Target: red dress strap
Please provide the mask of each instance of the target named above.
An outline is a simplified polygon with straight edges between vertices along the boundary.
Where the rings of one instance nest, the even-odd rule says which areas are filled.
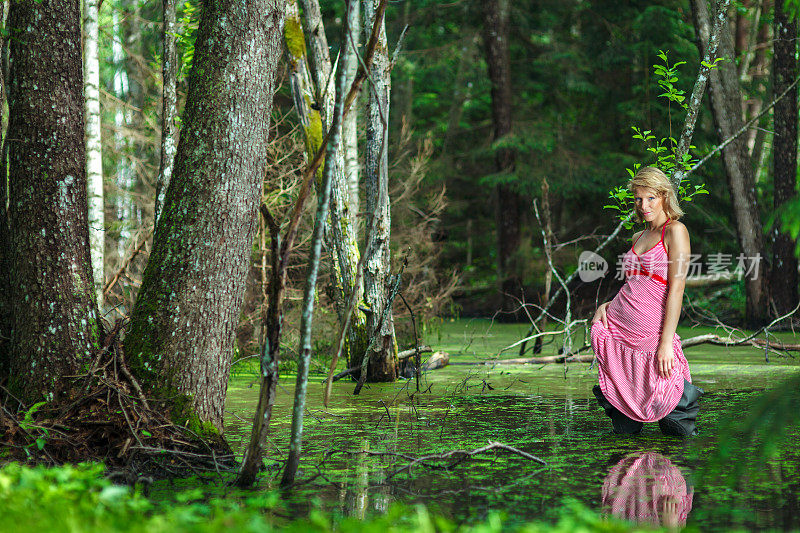
[[[671,221],[671,219],[668,219],[666,223],[663,225],[662,230],[661,239],[660,241],[665,252],[666,254],[667,250],[666,247],[664,243],[664,238],[665,230],[667,226]]]

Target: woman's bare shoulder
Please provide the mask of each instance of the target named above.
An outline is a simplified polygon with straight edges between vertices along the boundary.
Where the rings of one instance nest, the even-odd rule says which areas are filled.
[[[678,249],[686,249],[688,252],[690,240],[688,229],[682,222],[676,220],[669,223],[664,234],[664,246],[668,253],[674,243],[679,243]]]
[[[689,234],[688,228],[681,222],[677,220],[674,220],[669,223],[665,232],[665,239],[667,235],[673,238],[679,238],[679,236],[684,236],[688,238]]]
[[[632,236],[632,242],[636,242],[634,241],[646,230],[642,230],[637,232]]]

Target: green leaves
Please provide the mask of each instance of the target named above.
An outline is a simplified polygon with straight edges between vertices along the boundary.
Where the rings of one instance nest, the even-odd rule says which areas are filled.
[[[657,78],[657,84],[665,91],[657,96],[667,98],[670,102],[674,102],[679,105],[684,109],[689,108],[685,102],[686,98],[685,91],[678,89],[674,84],[679,81],[677,68],[687,62],[679,61],[670,66],[667,53],[660,49],[657,56],[665,63],[663,65],[659,64],[653,65],[654,71]]]
[[[724,57],[717,57],[713,62],[701,61],[701,65],[707,68],[712,69],[718,68],[720,62],[726,61]]]

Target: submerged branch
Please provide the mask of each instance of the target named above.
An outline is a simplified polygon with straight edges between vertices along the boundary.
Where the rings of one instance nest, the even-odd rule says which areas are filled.
[[[451,463],[448,467],[452,467],[457,465],[467,459],[486,452],[494,450],[504,450],[520,456],[524,458],[538,463],[547,466],[545,461],[533,455],[503,443],[490,441],[486,446],[472,450],[453,450],[439,454],[431,454],[419,457],[412,460],[406,465],[387,476],[387,480],[402,472],[406,471],[416,465],[425,464],[431,461],[438,461],[456,458],[455,462]],[[370,455],[398,455],[409,460],[409,456],[397,454],[390,452],[374,452],[364,451]]]

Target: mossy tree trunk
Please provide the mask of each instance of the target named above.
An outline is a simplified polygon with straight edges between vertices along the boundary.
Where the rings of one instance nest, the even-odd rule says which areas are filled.
[[[291,85],[295,108],[304,131],[307,159],[311,160],[320,147],[325,133],[330,128],[336,92],[331,76],[332,68],[323,24],[318,3],[314,0],[303,0],[304,16],[301,20],[296,0],[288,0],[285,36],[291,72]],[[329,252],[333,282],[333,294],[340,324],[345,322],[346,303],[353,290],[357,291],[357,303],[362,299],[363,284],[357,283],[358,277],[357,272],[360,253],[358,249],[356,227],[352,210],[357,209],[350,196],[348,180],[344,172],[344,157],[342,147],[338,146],[333,158],[326,158],[325,165],[333,165],[330,205],[325,234],[325,242]],[[367,325],[365,315],[358,304],[353,312],[347,337],[348,341],[344,348],[346,360],[352,364],[361,359],[368,343]],[[308,47],[315,67],[313,74],[309,67]],[[304,25],[312,37],[307,48]],[[317,173],[317,183],[321,184],[323,172],[322,166]],[[320,83],[327,87],[327,91],[321,96]],[[353,108],[348,115],[358,113]]]
[[[206,430],[223,428],[223,410],[235,335],[256,226],[257,211],[266,164],[266,149],[276,70],[281,51],[284,14],[284,0],[256,0],[248,2],[229,0],[208,0],[203,3],[181,133],[171,178],[154,236],[154,242],[125,343],[130,362],[153,394],[179,398],[172,413],[176,419],[200,422]]]
[[[309,257],[301,311],[300,344],[293,410],[289,452],[281,480],[281,487],[288,487],[294,483],[302,450],[302,437],[308,378],[312,347],[312,326],[315,295],[324,230],[326,223],[333,179],[336,169],[331,165],[326,165],[320,187],[318,203]],[[346,70],[347,56],[352,53],[351,48],[343,45],[342,62],[338,67],[336,83],[336,98],[331,114],[331,134],[325,148],[327,161],[334,159],[337,152],[341,154],[342,119],[347,86],[347,74]],[[357,13],[353,6],[358,0],[347,0],[346,5],[347,12],[344,27],[345,37]]]
[[[9,106],[10,119],[8,131],[9,173],[9,249],[13,332],[11,337],[10,360],[10,388],[25,401],[57,399],[70,387],[70,381],[63,376],[79,374],[97,345],[99,335],[96,302],[91,269],[87,217],[87,190],[84,136],[84,105],[79,1],[75,0],[45,0],[41,2],[16,0],[11,2],[8,27],[14,36],[10,41]]]
[[[367,124],[365,154],[365,207],[368,214],[367,231],[369,241],[365,245],[364,274],[364,291],[366,304],[370,310],[367,314],[367,330],[378,336],[369,355],[367,381],[394,381],[397,376],[397,353],[391,312],[381,326],[380,331],[376,331],[388,300],[390,268],[390,230],[391,222],[388,186],[388,133],[390,94],[390,62],[388,54],[385,22],[381,20],[379,38],[370,72],[371,87],[367,106]],[[365,28],[373,28],[378,0],[366,0],[364,4]]]

